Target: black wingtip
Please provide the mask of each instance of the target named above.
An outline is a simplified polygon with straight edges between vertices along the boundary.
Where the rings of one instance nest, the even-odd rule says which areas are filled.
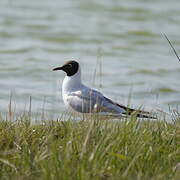
[[[150,115],[149,111],[148,113],[147,111],[148,114],[143,114],[143,111],[135,110],[135,109],[132,111],[128,111],[122,114],[126,115],[133,116],[140,118],[152,119],[156,120],[154,119],[157,119],[157,117]]]

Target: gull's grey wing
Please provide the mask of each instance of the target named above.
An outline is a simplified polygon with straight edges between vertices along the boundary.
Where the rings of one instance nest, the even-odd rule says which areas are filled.
[[[76,91],[72,93],[67,94],[69,95],[68,96],[67,100],[72,109],[73,109],[76,111],[83,113],[89,113],[93,112],[96,113],[103,112],[107,112],[116,114],[120,114],[125,112],[125,110],[124,109],[109,101],[109,99],[105,98],[101,93],[95,90],[91,89],[85,89],[83,90]]]

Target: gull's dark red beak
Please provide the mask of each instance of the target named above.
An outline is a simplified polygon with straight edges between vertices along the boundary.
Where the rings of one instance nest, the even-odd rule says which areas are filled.
[[[56,67],[58,68],[54,68],[53,71],[62,70],[63,70],[63,67]]]

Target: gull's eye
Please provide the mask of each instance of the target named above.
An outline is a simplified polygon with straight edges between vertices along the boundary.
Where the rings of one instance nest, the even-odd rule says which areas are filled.
[[[72,64],[68,64],[69,67],[72,67]]]

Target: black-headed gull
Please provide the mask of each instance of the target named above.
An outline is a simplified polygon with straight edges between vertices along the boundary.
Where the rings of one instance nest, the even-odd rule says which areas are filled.
[[[96,113],[104,115],[114,115],[114,116],[131,115],[134,111],[137,117],[149,118],[153,118],[148,112],[132,109],[125,106],[117,103],[106,97],[100,92],[96,90],[90,88],[84,85],[81,80],[81,69],[79,63],[76,61],[67,61],[63,66],[59,67],[53,69],[53,71],[61,70],[67,73],[63,81],[62,88],[62,95],[64,103],[68,110],[73,110],[80,113]]]

